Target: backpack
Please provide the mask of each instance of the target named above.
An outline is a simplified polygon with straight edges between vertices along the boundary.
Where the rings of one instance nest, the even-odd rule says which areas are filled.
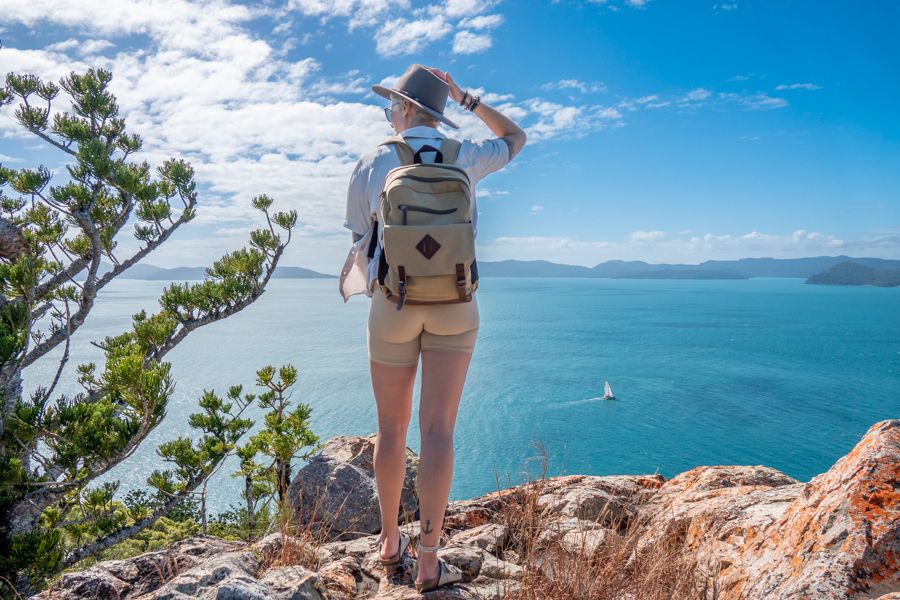
[[[472,192],[469,178],[465,170],[454,165],[462,142],[448,138],[442,140],[439,149],[425,144],[417,153],[397,134],[378,145],[394,144],[402,164],[388,172],[380,197],[378,213],[368,255],[373,258],[378,239],[379,221],[383,229],[383,245],[378,267],[378,285],[386,297],[397,304],[397,310],[401,310],[404,304],[436,304],[470,302],[478,281],[472,218]],[[436,152],[436,163],[421,163],[421,153]]]

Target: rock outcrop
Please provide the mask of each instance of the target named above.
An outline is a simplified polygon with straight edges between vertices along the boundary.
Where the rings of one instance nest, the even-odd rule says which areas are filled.
[[[448,505],[441,556],[464,571],[464,581],[428,595],[440,599],[516,598],[530,571],[553,578],[551,564],[533,557],[556,552],[594,556],[631,535],[630,560],[635,561],[661,541],[673,542],[696,558],[697,576],[713,580],[717,600],[860,600],[865,599],[900,600],[900,419],[874,425],[854,449],[827,472],[803,484],[771,468],[735,466],[697,467],[667,481],[659,475],[606,477],[575,475],[539,480]],[[412,586],[416,566],[414,544],[390,576],[381,568],[377,555],[378,512],[371,467],[373,438],[341,437],[332,439],[325,451],[297,474],[293,489],[307,499],[323,493],[322,514],[332,540],[299,549],[299,541],[275,533],[252,545],[199,536],[177,543],[165,550],[125,560],[101,562],[84,571],[65,575],[42,598],[81,599],[85,598],[160,599],[208,598],[310,600],[370,598],[399,600],[420,597]],[[414,454],[404,489],[404,508],[414,513]],[[401,526],[416,540],[419,523],[407,522]],[[635,598],[635,594],[624,592],[619,598]]]
[[[296,523],[302,526],[309,525],[318,532],[333,538],[342,539],[358,537],[359,533],[378,533],[381,529],[380,515],[374,471],[374,450],[375,434],[366,437],[352,436],[338,436],[329,440],[321,452],[315,456],[299,471],[290,488],[290,499],[295,507]],[[418,502],[415,481],[418,465],[418,458],[412,449],[406,448],[407,462],[406,476],[401,494],[400,512],[417,519]]]

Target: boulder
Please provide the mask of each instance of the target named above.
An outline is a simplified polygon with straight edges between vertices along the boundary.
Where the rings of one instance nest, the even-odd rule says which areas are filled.
[[[770,527],[748,532],[743,557],[746,564],[746,580],[738,588],[743,598],[775,599],[800,598],[873,598],[900,591],[900,420],[888,420],[873,425],[859,443],[827,472],[814,478],[800,489],[799,495]]]
[[[309,526],[318,533],[322,533],[332,539],[349,539],[370,533],[378,533],[381,529],[381,522],[374,471],[374,456],[375,434],[366,437],[354,436],[338,436],[329,440],[323,450],[299,470],[292,482],[289,496],[294,508],[295,522],[298,526]],[[407,448],[407,468],[401,496],[400,513],[415,518],[418,508],[418,502],[415,482],[419,459],[412,450]]]

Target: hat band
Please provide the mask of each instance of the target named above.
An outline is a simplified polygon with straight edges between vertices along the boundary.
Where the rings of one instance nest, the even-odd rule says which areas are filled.
[[[396,91],[420,103],[429,109],[439,113],[439,114],[443,114],[443,111],[439,111],[429,105],[421,99],[415,95],[408,92],[404,90],[394,90]]]

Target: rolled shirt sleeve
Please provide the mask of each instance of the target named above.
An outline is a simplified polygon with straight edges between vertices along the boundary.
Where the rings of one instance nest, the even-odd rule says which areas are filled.
[[[363,168],[365,160],[359,159],[351,175],[347,191],[347,202],[345,219],[343,226],[360,235],[364,235],[371,226],[370,201],[366,189],[368,170]]]
[[[479,140],[471,140],[473,156],[472,165],[476,181],[481,179],[487,175],[501,169],[509,163],[509,149],[507,143],[503,138],[496,137]]]

